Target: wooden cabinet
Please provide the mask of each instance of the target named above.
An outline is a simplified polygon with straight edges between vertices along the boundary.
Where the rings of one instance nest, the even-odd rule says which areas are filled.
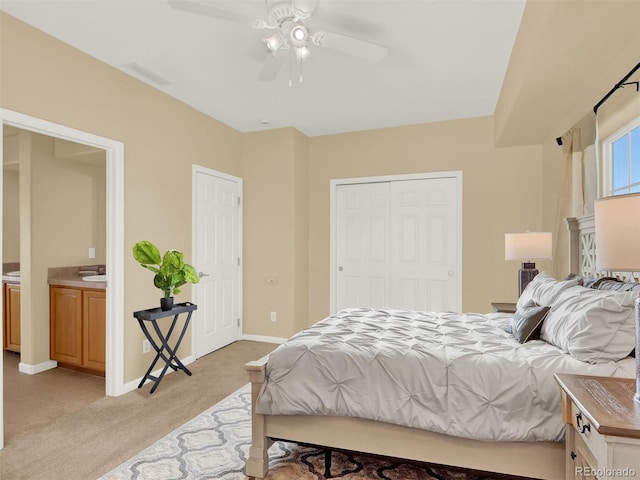
[[[566,478],[570,479],[609,480],[635,477],[640,471],[640,403],[634,401],[635,380],[631,379],[562,374],[555,376],[561,388],[562,407],[563,419],[566,425],[565,447],[566,451]]]
[[[83,290],[82,294],[83,324],[83,366],[90,369],[105,372],[106,331],[106,296],[104,290]]]
[[[3,347],[8,350],[16,352],[20,352],[20,342],[21,328],[20,323],[21,319],[20,312],[20,284],[5,283],[3,286],[3,326],[4,330],[3,335],[4,343]]]
[[[102,290],[85,289],[55,286],[50,286],[50,357],[63,365],[104,374],[105,369],[106,315],[105,311],[106,303],[106,292]]]

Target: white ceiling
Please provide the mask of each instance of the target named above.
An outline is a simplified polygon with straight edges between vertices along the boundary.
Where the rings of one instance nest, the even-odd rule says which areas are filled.
[[[390,52],[382,62],[373,62],[321,47],[313,47],[313,57],[303,64],[303,82],[298,84],[298,66],[293,64],[293,85],[289,87],[290,68],[286,65],[274,81],[263,82],[256,80],[267,53],[262,38],[267,34],[250,26],[176,10],[163,0],[1,0],[1,9],[45,32],[157,88],[220,121],[243,132],[293,126],[306,135],[312,136],[488,115],[493,115],[526,0],[377,0],[320,0],[309,25],[312,30],[324,29],[387,46]],[[267,6],[264,0],[209,1],[215,6],[257,18],[266,18]],[[137,63],[172,81],[168,86],[157,85],[126,66]]]

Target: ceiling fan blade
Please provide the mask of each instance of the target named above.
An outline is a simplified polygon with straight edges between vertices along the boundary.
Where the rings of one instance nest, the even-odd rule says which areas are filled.
[[[388,52],[388,47],[348,36],[331,32],[316,32],[313,36],[313,42],[317,45],[332,49],[344,53],[374,61],[380,61],[385,58]]]
[[[168,4],[174,9],[205,16],[216,18],[247,25],[252,25],[254,21],[253,18],[231,11],[219,8],[207,2],[196,0],[168,0]]]
[[[284,62],[285,55],[278,55],[274,57],[273,55],[269,54],[265,60],[258,76],[258,80],[263,81],[270,81],[274,80],[277,76]]]

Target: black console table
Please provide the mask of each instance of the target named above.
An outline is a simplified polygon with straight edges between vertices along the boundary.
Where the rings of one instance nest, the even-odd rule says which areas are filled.
[[[150,391],[151,395],[155,391],[168,369],[171,368],[175,371],[179,369],[184,371],[187,375],[191,376],[192,374],[186,366],[177,358],[176,353],[185,334],[189,324],[192,313],[198,306],[189,302],[174,305],[171,310],[164,311],[158,307],[134,312],[134,316],[138,321],[143,332],[150,344],[156,352],[155,358],[144,376],[137,387],[141,388],[147,379],[152,380],[154,384]],[[181,314],[187,314],[180,334],[174,346],[170,347],[169,342]],[[156,320],[174,315],[173,321],[165,336],[158,324]],[[156,364],[160,358],[166,363],[160,374],[156,377],[151,374]],[[146,322],[150,322],[156,334],[156,339],[149,330]]]

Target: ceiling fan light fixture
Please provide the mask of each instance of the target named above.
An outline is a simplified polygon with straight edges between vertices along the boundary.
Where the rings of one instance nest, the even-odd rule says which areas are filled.
[[[306,46],[308,40],[309,34],[308,30],[303,24],[298,24],[291,29],[290,36],[292,43],[295,47],[302,47]]]
[[[263,38],[263,42],[265,42],[268,50],[275,55],[278,49],[282,47],[284,43],[284,40],[278,31],[270,36]]]
[[[294,47],[294,51],[298,62],[299,63],[303,62],[307,60],[311,57],[311,52],[309,48],[305,46],[301,47]]]

